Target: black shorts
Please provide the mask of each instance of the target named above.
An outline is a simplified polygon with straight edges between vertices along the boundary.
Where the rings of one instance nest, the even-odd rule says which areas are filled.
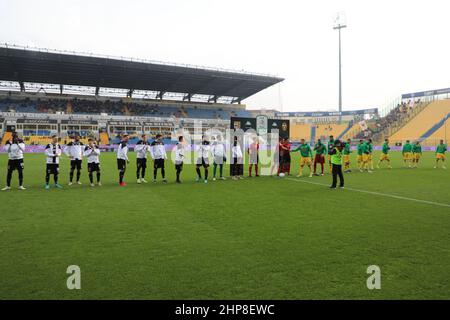
[[[46,169],[47,174],[58,174],[59,172],[59,164],[49,163],[48,164],[47,162]]]
[[[175,167],[176,171],[181,171],[183,167],[183,162],[179,162],[181,163],[175,163]]]
[[[147,168],[147,159],[145,158],[137,158],[136,163],[137,163],[137,167],[142,168]]]
[[[78,169],[76,170],[81,170],[82,166],[82,160],[78,159],[74,160],[71,160],[71,170]]]
[[[154,167],[155,169],[159,168],[164,169],[165,163],[164,159],[155,159],[154,162]]]
[[[96,163],[95,162],[91,163],[88,163],[88,171],[89,173],[94,172],[100,172],[100,163]]]
[[[122,159],[117,159],[117,166],[118,170],[125,170],[126,168],[126,160]]]
[[[23,159],[10,159],[8,162],[8,170],[12,171],[17,170],[23,170],[24,168],[24,166]]]
[[[197,167],[198,167],[202,166],[206,168],[209,167],[209,159],[207,158],[200,157],[202,158],[198,158],[196,162]]]

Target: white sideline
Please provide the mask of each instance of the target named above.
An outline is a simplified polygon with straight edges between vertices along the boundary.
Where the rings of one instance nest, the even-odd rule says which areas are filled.
[[[436,202],[418,199],[406,197],[390,194],[381,193],[377,192],[364,190],[345,187],[344,191],[345,190],[348,190],[356,192],[365,193],[380,196],[388,197],[397,199],[410,201],[422,203],[427,204],[444,207],[450,207],[450,204]],[[311,181],[308,181],[303,179],[285,178],[288,180],[305,183],[323,186],[329,186],[329,184],[320,183]]]

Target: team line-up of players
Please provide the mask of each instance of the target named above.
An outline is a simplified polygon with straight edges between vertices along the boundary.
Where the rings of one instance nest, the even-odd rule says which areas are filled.
[[[302,177],[304,166],[309,167],[309,176],[318,175],[324,175],[325,156],[328,155],[328,161],[333,178],[332,188],[336,186],[336,177],[340,177],[341,187],[343,187],[343,179],[342,172],[351,173],[350,166],[351,140],[341,142],[330,136],[326,146],[319,138],[313,149],[302,138],[297,148],[293,149],[288,139],[281,139],[274,154],[274,164],[271,169],[271,176],[276,169],[278,176],[290,175],[291,152],[300,152],[300,168],[298,177]],[[90,185],[94,186],[94,174],[95,172],[97,185],[101,187],[100,160],[100,150],[93,138],[88,140],[87,146],[80,141],[80,137],[76,136],[66,147],[64,152],[70,159],[70,176],[69,185],[73,184],[74,176],[76,170],[76,183],[80,185],[82,159],[86,157]],[[146,135],[142,135],[142,139],[135,145],[137,183],[147,183],[145,176],[147,165],[147,153],[153,158],[153,181],[156,182],[157,174],[160,169],[163,183],[168,183],[165,174],[165,162],[167,158],[165,147],[162,140],[162,135],[158,134],[153,142],[149,144]],[[204,183],[208,182],[210,155],[213,160],[213,180],[216,180],[217,167],[219,170],[219,179],[224,180],[223,171],[223,166],[226,161],[225,145],[221,140],[220,135],[212,144],[205,135],[197,151],[196,168],[196,181],[202,181],[201,167],[204,168]],[[8,154],[7,185],[1,191],[10,190],[13,171],[18,171],[19,189],[24,191],[23,180],[24,159],[25,143],[14,133],[12,137],[4,146]],[[57,136],[52,136],[52,142],[45,147],[46,163],[45,188],[50,189],[50,178],[53,174],[54,187],[62,188],[58,181],[59,171],[59,161],[63,153]],[[374,168],[373,157],[373,144],[371,139],[359,141],[356,147],[358,168],[362,172],[372,172]],[[236,135],[231,148],[231,155],[230,172],[233,180],[243,179],[243,153]],[[117,166],[119,173],[119,186],[126,186],[124,179],[128,162],[128,144],[129,136],[124,134],[117,148]],[[402,149],[403,160],[406,167],[414,168],[418,166],[422,153],[422,149],[419,141],[412,144],[407,140]],[[249,177],[252,177],[252,169],[255,168],[255,176],[258,177],[259,149],[259,139],[255,136],[247,150],[249,157]],[[184,138],[180,136],[175,148],[175,159],[176,183],[181,183],[180,177],[182,172],[185,155]],[[441,167],[445,169],[445,154],[447,147],[442,139],[436,149],[436,169],[441,162]],[[381,154],[377,167],[386,162],[388,168],[392,168],[389,157],[390,146],[387,138],[382,146]],[[317,165],[321,165],[321,174],[317,173]]]

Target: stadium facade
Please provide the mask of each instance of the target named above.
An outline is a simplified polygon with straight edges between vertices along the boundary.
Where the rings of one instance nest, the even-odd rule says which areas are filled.
[[[47,143],[53,134],[60,136],[63,141],[74,134],[96,138],[104,145],[117,143],[124,132],[132,135],[132,143],[142,132],[152,136],[160,132],[169,144],[178,130],[185,130],[192,134],[199,125],[202,132],[213,128],[224,130],[231,127],[230,119],[247,119],[265,115],[268,119],[289,121],[289,138],[296,141],[304,138],[312,143],[331,135],[339,139],[352,139],[373,138],[377,143],[388,137],[393,137],[393,143],[402,144],[406,139],[423,141],[434,146],[439,139],[446,139],[450,115],[449,98],[450,89],[431,90],[403,95],[386,109],[372,108],[340,112],[333,111],[281,112],[274,110],[247,110],[243,100],[285,79],[276,76],[187,65],[181,65],[80,53],[34,49],[3,45],[0,49],[0,130],[3,144],[7,141],[12,131],[17,131],[28,144],[42,145]],[[422,120],[418,123],[413,122],[416,117]]]

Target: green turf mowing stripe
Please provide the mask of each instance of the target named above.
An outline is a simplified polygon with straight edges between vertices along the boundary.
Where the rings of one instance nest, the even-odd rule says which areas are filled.
[[[390,194],[381,193],[372,191],[358,189],[345,187],[346,190],[375,195],[379,196],[390,197],[392,198],[404,200],[417,202],[427,204],[445,207],[450,207],[450,204],[436,202],[418,199],[406,197]],[[294,178],[286,178],[289,180],[293,181],[306,183],[323,186],[329,186],[329,184],[320,183],[309,181],[293,179]]]

